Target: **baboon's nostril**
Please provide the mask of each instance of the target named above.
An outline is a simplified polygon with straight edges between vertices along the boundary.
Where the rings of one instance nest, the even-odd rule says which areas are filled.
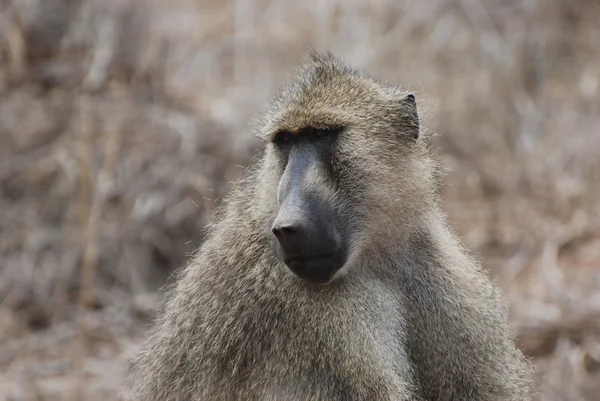
[[[278,224],[273,227],[272,231],[277,238],[281,241],[284,237],[293,235],[293,234],[297,232],[297,227],[296,227],[292,224]]]

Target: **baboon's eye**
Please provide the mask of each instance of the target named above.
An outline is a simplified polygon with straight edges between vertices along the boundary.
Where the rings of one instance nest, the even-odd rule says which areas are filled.
[[[292,137],[291,133],[290,133],[286,131],[282,131],[278,133],[277,133],[274,139],[274,142],[277,143],[284,143],[290,141],[291,137]]]
[[[313,136],[318,138],[326,136],[332,136],[340,132],[342,130],[338,128],[315,128],[313,129],[312,130]]]

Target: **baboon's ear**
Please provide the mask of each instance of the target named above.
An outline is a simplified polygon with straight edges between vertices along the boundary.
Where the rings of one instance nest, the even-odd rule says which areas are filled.
[[[416,102],[414,94],[408,92],[400,101],[400,105],[399,128],[401,133],[408,136],[414,140],[418,140],[420,128]]]

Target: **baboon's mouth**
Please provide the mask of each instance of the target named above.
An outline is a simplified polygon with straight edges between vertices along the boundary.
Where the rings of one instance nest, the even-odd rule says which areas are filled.
[[[346,259],[344,251],[335,251],[326,253],[309,255],[297,255],[284,257],[283,260],[287,267],[296,275],[300,278],[309,283],[323,285],[330,283],[333,279],[336,273],[344,264]]]
[[[318,255],[302,256],[289,257],[284,259],[284,263],[287,265],[295,264],[302,264],[310,262],[329,259],[334,257],[336,253],[332,252],[331,253],[321,254]]]

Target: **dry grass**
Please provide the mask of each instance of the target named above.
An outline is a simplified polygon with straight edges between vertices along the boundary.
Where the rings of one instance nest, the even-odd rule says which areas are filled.
[[[203,228],[232,181],[239,178],[260,145],[247,132],[249,122],[311,46],[334,51],[353,64],[414,89],[427,107],[427,120],[440,134],[436,140],[449,173],[443,190],[446,210],[467,244],[474,249],[506,291],[511,305],[511,323],[520,345],[536,364],[542,400],[597,400],[600,389],[600,79],[600,3],[593,0],[504,1],[470,0],[283,2],[256,0],[223,1],[161,0],[0,0],[0,370],[0,400],[115,400],[131,356],[160,300],[159,288],[202,240]]]

